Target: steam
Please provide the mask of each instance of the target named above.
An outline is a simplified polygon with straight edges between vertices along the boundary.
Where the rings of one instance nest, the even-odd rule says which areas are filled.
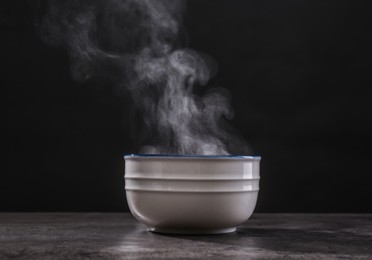
[[[130,95],[143,119],[141,138],[144,142],[140,152],[145,153],[192,154],[209,155],[246,154],[248,150],[244,142],[227,123],[234,115],[230,102],[230,96],[226,89],[219,88],[207,89],[203,95],[197,95],[193,88],[204,86],[216,71],[216,66],[209,56],[181,46],[181,39],[183,35],[182,21],[185,8],[184,2],[176,0],[114,0],[88,1],[66,0],[64,1],[51,1],[42,25],[41,35],[46,42],[66,49],[71,60],[71,70],[73,78],[79,81],[92,80],[98,75],[112,81],[113,78],[116,84]]]

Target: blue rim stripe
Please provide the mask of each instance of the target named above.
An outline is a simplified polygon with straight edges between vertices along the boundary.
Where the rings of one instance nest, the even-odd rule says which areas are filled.
[[[172,158],[210,158],[215,159],[219,158],[224,159],[261,159],[261,157],[259,156],[253,156],[233,155],[186,155],[166,154],[125,154],[124,156],[125,160],[126,158],[147,157],[153,157]]]
[[[259,192],[259,189],[249,190],[235,190],[237,191],[231,190],[210,191],[192,190],[165,190],[147,189],[127,188],[125,188],[126,192],[132,192],[130,191],[137,192],[148,192],[173,193],[215,193],[213,194],[220,193],[246,193]]]

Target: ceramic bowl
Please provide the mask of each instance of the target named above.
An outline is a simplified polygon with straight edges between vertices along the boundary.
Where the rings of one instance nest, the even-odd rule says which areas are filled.
[[[237,226],[245,222],[253,213],[257,199],[259,187],[259,169],[260,157],[242,156],[178,156],[156,155],[126,155],[125,162],[126,194],[129,207],[133,215],[151,231],[163,233],[186,234],[211,234],[226,233],[235,231]]]

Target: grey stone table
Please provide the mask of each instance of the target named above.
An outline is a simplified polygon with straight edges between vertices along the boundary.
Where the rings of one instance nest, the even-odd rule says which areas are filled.
[[[129,213],[0,213],[0,259],[146,259],[173,259],[177,258],[190,259],[280,259],[372,259],[372,215],[286,214],[255,214],[234,233],[222,235],[193,236],[181,235],[161,235],[147,232],[144,226],[137,222]]]

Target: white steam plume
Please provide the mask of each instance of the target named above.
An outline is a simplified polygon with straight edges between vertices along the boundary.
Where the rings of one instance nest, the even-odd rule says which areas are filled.
[[[42,38],[50,44],[62,46],[68,51],[72,64],[71,68],[73,77],[77,80],[87,80],[98,74],[111,78],[119,78],[116,83],[130,94],[143,119],[143,130],[141,139],[145,141],[140,152],[147,153],[194,154],[207,155],[246,154],[248,150],[245,142],[234,133],[227,121],[232,119],[234,114],[230,106],[230,99],[227,90],[220,88],[209,89],[203,96],[195,94],[194,87],[206,84],[215,71],[215,65],[210,58],[193,50],[181,47],[179,39],[182,31],[182,21],[185,5],[183,1],[173,0],[101,0],[81,1],[73,0],[57,1],[51,1],[42,26]]]

